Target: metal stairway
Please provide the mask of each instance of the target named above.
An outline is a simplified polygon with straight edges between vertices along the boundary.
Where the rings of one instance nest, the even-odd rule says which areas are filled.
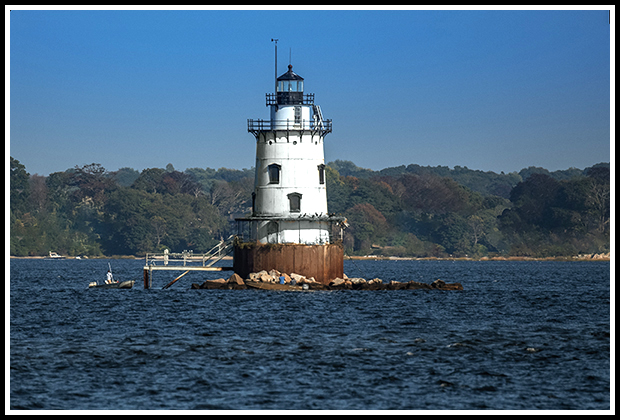
[[[313,109],[315,124],[315,128],[319,128],[322,129],[324,128],[322,112],[321,111],[320,106],[316,105],[313,104]]]
[[[219,261],[232,252],[235,235],[230,235],[226,240],[222,240],[215,246],[210,250],[202,256],[202,265],[205,267],[210,267]]]

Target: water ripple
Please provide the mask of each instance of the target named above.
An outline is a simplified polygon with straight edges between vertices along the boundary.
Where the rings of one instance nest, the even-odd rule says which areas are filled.
[[[610,406],[610,328],[609,263],[444,262],[418,261],[358,262],[370,276],[393,280],[433,281],[437,278],[463,283],[464,292],[374,291],[350,291],[303,293],[262,293],[254,291],[196,291],[178,287],[167,290],[88,291],[84,282],[108,261],[46,261],[11,260],[10,309],[10,405],[12,410],[96,410],[113,409],[136,410],[429,410],[528,410],[533,409],[608,410]],[[142,261],[113,261],[123,278],[140,272]]]

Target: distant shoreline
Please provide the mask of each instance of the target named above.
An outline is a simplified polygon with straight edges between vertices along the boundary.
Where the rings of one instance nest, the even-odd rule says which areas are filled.
[[[557,257],[518,257],[514,256],[510,257],[483,257],[479,258],[461,257],[405,257],[383,256],[349,256],[345,255],[345,260],[378,261],[610,261],[610,253],[602,253],[598,254],[583,254],[575,256]],[[82,257],[79,259],[128,259],[143,260],[145,257],[127,256],[117,256],[106,256]],[[51,260],[51,258],[44,256],[10,256],[10,259],[44,259]],[[79,258],[73,257],[64,257],[63,260],[73,260]],[[232,260],[232,256],[222,258],[225,260]]]
[[[483,257],[479,258],[461,257],[426,257],[422,258],[414,257],[398,257],[376,256],[348,256],[344,258],[355,260],[393,260],[391,261],[406,260],[435,261],[610,261],[610,253],[604,254],[593,254],[572,256],[556,257],[518,257],[514,256],[510,257]]]

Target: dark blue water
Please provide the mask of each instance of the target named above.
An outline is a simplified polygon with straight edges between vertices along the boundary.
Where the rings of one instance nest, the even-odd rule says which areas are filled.
[[[328,291],[287,292],[252,290],[189,290],[190,284],[221,276],[190,273],[168,290],[160,289],[175,276],[157,271],[151,291],[142,289],[142,260],[10,260],[10,409],[61,410],[149,410],[153,409],[214,410],[610,410],[610,262],[346,261],[345,270],[349,276],[429,283],[436,279],[463,284],[465,291],[410,290],[390,291]],[[110,262],[119,280],[137,279],[132,290],[87,290],[88,282],[103,278]]]

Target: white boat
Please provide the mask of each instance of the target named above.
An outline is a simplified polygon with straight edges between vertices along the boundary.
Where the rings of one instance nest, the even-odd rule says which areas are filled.
[[[135,283],[135,279],[130,281],[115,282],[109,283],[104,283],[92,282],[89,284],[89,288],[115,289],[131,289]]]
[[[89,283],[89,288],[115,289],[131,289],[135,282],[135,280],[127,281],[122,281],[114,280],[112,276],[111,266],[109,262],[108,265],[109,269],[107,275],[107,279],[102,283],[97,282],[99,281],[94,281]]]
[[[49,259],[64,259],[67,257],[59,255],[55,252],[51,251],[49,251]]]

